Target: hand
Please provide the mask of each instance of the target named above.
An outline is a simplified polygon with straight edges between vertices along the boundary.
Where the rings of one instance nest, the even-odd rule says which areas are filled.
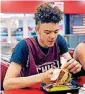
[[[82,66],[81,65],[81,64],[74,59],[72,59],[66,63],[65,64],[63,67],[64,69],[68,69],[70,73],[71,72],[74,73],[74,74],[80,71]]]
[[[43,77],[42,82],[46,83],[50,83],[52,81],[50,79],[53,73],[53,70],[55,69],[51,69],[43,73]]]

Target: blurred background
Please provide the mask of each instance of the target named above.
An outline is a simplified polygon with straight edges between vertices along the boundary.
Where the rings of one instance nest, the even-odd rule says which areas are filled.
[[[1,52],[1,59],[6,62],[6,61],[9,62],[10,57],[14,48],[18,42],[24,38],[30,37],[34,37],[37,36],[35,31],[35,27],[34,12],[36,11],[36,7],[40,4],[47,1],[10,1],[6,1],[2,0],[1,3],[1,9],[0,18],[1,16],[0,23],[0,30]],[[68,45],[69,49],[75,49],[76,46],[81,42],[85,40],[85,1],[56,1],[55,0],[54,5],[59,7],[64,13],[63,15],[63,19],[60,23],[59,29],[60,27],[59,34],[62,35],[64,37]],[[48,2],[50,2],[49,0]]]

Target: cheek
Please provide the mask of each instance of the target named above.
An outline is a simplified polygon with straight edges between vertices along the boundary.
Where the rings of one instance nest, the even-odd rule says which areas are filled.
[[[44,35],[43,34],[42,39],[44,42],[45,43],[47,43],[48,40],[48,36]]]
[[[47,38],[47,35],[44,33],[42,33],[41,36],[44,40],[45,39]]]

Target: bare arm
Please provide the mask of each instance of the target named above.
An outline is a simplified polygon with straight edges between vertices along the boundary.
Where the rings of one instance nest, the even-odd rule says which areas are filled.
[[[84,69],[85,69],[85,44],[84,43],[80,43],[76,48],[74,52],[73,57],[74,58],[79,61]]]
[[[50,78],[50,72],[51,74],[52,70],[47,71],[47,72],[35,75],[31,76],[23,77],[19,77],[21,68],[21,65],[20,65],[16,63],[12,62],[9,67],[6,74],[3,85],[5,87],[3,88],[7,90],[10,89],[24,88],[30,86],[37,83],[43,82],[48,79]]]

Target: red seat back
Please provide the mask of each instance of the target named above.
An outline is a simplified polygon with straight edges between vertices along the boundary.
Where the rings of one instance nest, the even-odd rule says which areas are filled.
[[[74,49],[71,49],[70,47],[69,52],[72,57],[73,57],[73,55]]]
[[[83,86],[84,83],[85,85],[85,76],[82,76],[80,77],[75,81],[82,86]]]
[[[2,60],[0,64],[1,64],[1,81],[0,79],[1,83],[1,89],[3,89],[3,82],[7,69],[9,65],[9,63]]]

